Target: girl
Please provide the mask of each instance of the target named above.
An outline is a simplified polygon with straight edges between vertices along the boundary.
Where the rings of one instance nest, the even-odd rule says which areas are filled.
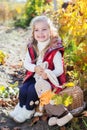
[[[24,122],[25,120],[30,119],[33,115],[35,111],[35,106],[33,105],[31,106],[29,105],[30,101],[34,101],[34,102],[39,99],[35,90],[35,82],[36,82],[35,78],[35,74],[37,74],[43,78],[43,79],[48,80],[47,74],[46,74],[44,70],[44,69],[39,65],[45,61],[48,62],[48,69],[52,70],[52,71],[58,79],[58,81],[60,84],[61,86],[64,82],[65,84],[65,78],[64,71],[63,62],[62,58],[64,50],[63,46],[62,46],[60,38],[58,36],[56,28],[53,25],[51,21],[48,17],[44,16],[37,16],[32,20],[31,24],[32,34],[30,42],[28,45],[28,51],[27,51],[24,63],[24,67],[27,69],[26,74],[23,85],[22,86],[20,89],[19,94],[19,102],[13,111],[11,111],[9,115],[16,121],[20,123]],[[56,88],[56,93],[58,93],[63,89],[58,86],[57,87],[50,82],[52,89]]]

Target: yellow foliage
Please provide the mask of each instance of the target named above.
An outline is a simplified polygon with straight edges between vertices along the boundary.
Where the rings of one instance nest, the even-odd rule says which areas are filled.
[[[66,94],[62,95],[63,96],[56,94],[52,97],[51,103],[53,100],[53,104],[56,105],[62,104],[67,107],[68,106],[73,103],[73,97]]]
[[[67,96],[66,99],[66,101],[65,99],[63,103],[64,105],[64,106],[68,107],[71,103],[72,105],[73,99],[71,96]]]
[[[0,64],[4,64],[5,60],[5,56],[4,52],[0,50]]]
[[[74,87],[76,85],[72,82],[67,82],[69,83],[66,83],[62,86],[67,87]]]
[[[52,98],[52,100],[53,100],[55,105],[62,104],[62,100],[63,100],[61,95],[59,95],[55,94]]]
[[[81,80],[80,76],[82,73],[83,77],[83,78],[87,79],[87,46],[87,0],[75,0],[74,5],[72,0],[72,4],[69,4],[65,10],[62,8],[60,8],[56,11],[50,12],[51,16],[52,19],[58,28],[59,34],[63,41],[63,44],[65,48],[65,62],[68,66],[72,65],[73,66],[73,70],[71,71],[69,72],[68,70],[67,74],[72,78],[70,79],[76,80],[78,84],[82,81]],[[68,83],[68,87],[70,87],[74,86],[74,85],[70,83],[69,85]],[[74,74],[75,73],[77,73],[77,76]],[[72,71],[74,72],[73,74]],[[86,79],[85,82],[86,84]],[[85,78],[84,76],[85,74]],[[73,80],[69,80],[71,81]],[[81,85],[81,83],[79,84]],[[81,87],[83,86],[79,86]]]
[[[0,86],[0,94],[2,94],[4,92],[5,88],[5,86],[1,85]]]
[[[13,88],[14,88],[18,86],[18,81],[17,81],[13,84],[9,84],[10,87]]]
[[[16,7],[16,10],[18,14],[21,14],[22,10],[22,8],[18,7]]]
[[[12,19],[16,16],[17,18],[21,13],[22,15],[22,13],[24,10],[24,6],[25,4],[13,2],[2,1],[1,3],[0,1],[0,20],[7,21],[5,20]]]
[[[70,4],[66,9],[64,13],[61,8],[61,11],[58,12],[60,13],[56,15],[57,18],[59,14],[59,20],[57,20],[61,26],[61,29],[63,34],[60,35],[63,35],[64,34],[63,31],[65,32],[69,31],[67,32],[71,32],[68,34],[71,35],[74,37],[80,36],[84,36],[87,32],[87,10],[86,6],[87,4],[86,0],[85,2],[82,0],[77,0],[75,4],[75,5]]]

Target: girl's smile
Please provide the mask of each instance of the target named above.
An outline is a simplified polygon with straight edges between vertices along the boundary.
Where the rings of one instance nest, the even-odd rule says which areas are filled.
[[[44,20],[43,22],[41,21],[37,23],[35,23],[34,30],[34,37],[37,41],[42,42],[43,42],[49,39],[50,37],[50,29],[48,25]]]

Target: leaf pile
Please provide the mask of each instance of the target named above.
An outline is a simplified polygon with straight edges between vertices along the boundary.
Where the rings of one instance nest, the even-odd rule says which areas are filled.
[[[17,104],[18,100],[18,96],[19,88],[16,86],[18,86],[18,82],[13,83],[15,84],[9,84],[9,87],[6,87],[2,85],[1,87],[0,85],[0,106],[5,107],[11,106],[15,106]]]

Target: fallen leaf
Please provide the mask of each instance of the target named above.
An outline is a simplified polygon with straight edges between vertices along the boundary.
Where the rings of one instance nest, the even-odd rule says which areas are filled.
[[[0,128],[0,130],[9,130],[11,129],[7,126],[4,126]]]
[[[48,117],[48,115],[46,114],[44,115],[42,115],[41,120],[46,121],[47,121]]]
[[[60,127],[60,130],[66,130],[66,128],[67,127],[64,126]]]
[[[30,126],[35,125],[33,124],[37,123],[38,120],[39,122],[39,117],[34,117],[29,125]]]
[[[14,127],[13,130],[21,130],[21,128],[19,127]]]
[[[81,114],[86,117],[87,117],[87,111],[85,111]]]

